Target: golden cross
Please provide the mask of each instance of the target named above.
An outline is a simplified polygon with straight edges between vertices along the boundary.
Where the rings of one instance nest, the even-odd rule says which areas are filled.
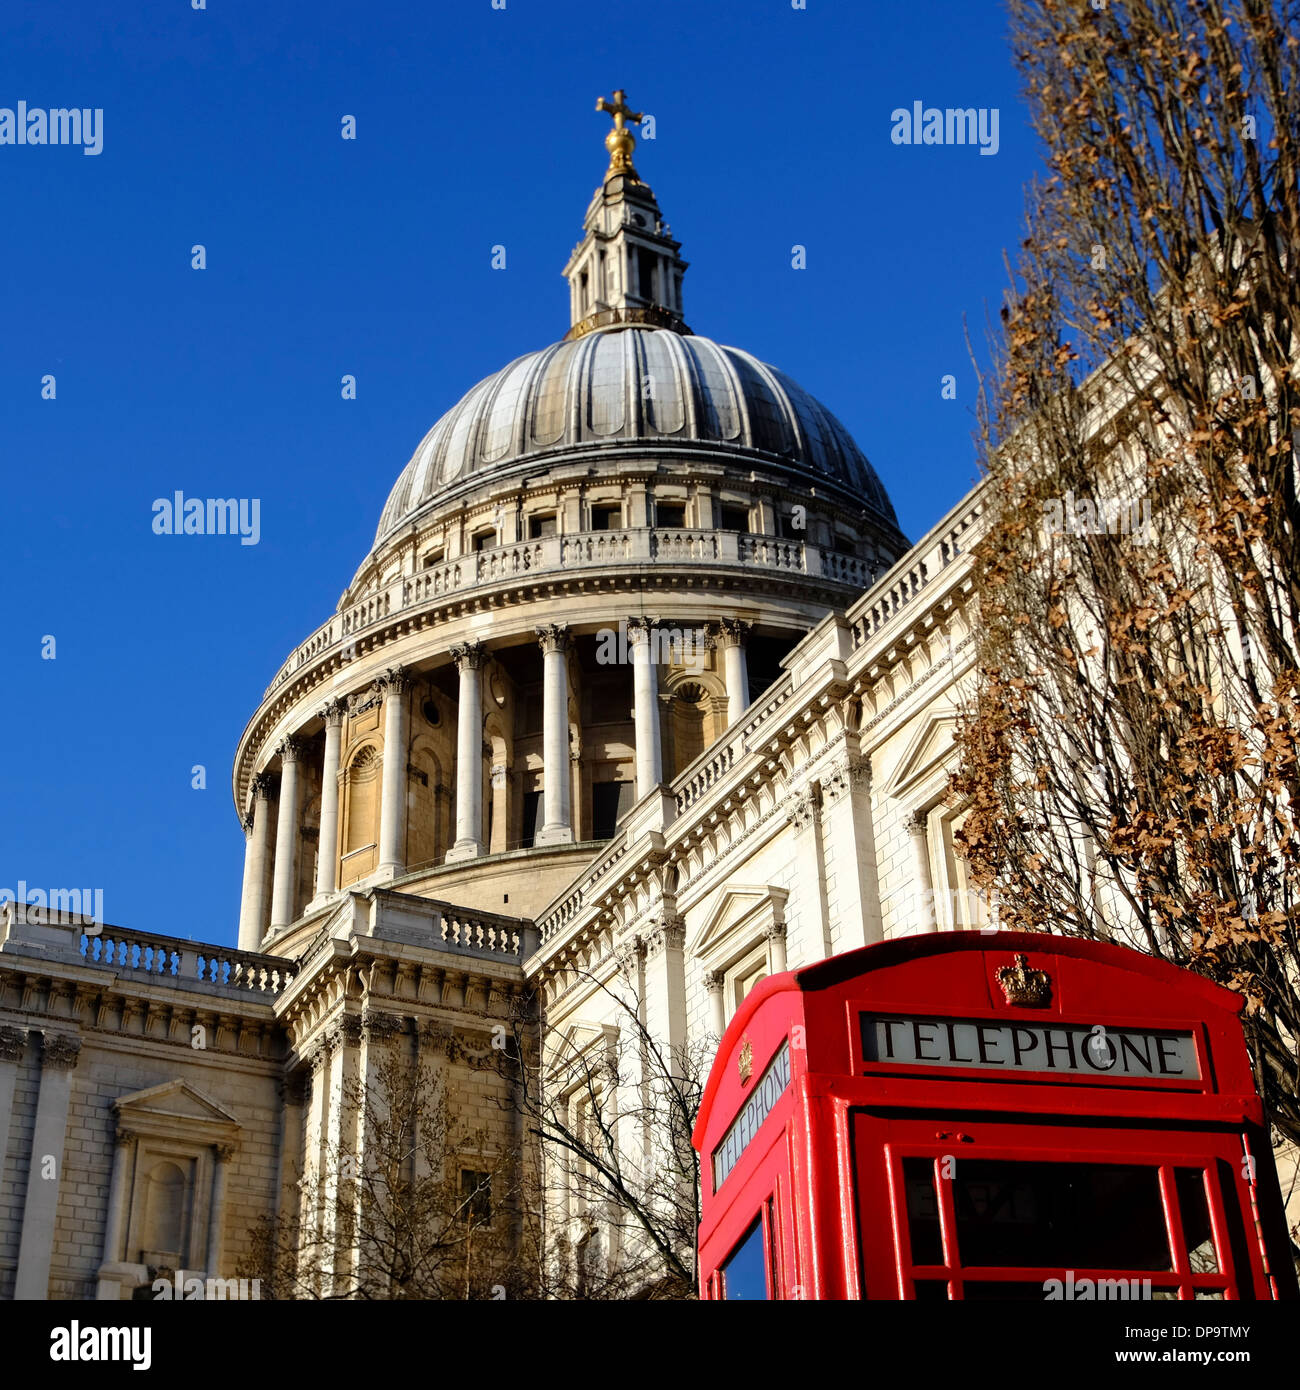
[[[615,89],[612,103],[600,96],[597,100],[595,110],[607,112],[613,117],[615,129],[620,131],[625,128],[625,119],[629,119],[634,123],[639,124],[644,114],[632,111],[625,101],[625,90]]]

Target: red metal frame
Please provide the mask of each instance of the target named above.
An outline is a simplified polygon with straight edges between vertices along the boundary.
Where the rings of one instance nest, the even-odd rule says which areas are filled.
[[[1042,1285],[1046,1279],[1143,1279],[1177,1297],[1297,1298],[1271,1156],[1239,1020],[1241,998],[1187,972],[1126,948],[1043,935],[949,932],[884,943],[762,981],[742,1004],[723,1039],[707,1085],[694,1140],[702,1159],[701,1294],[710,1299],[725,1294],[717,1273],[757,1215],[762,1217],[771,1298],[911,1298],[917,1278],[947,1281],[949,1297],[962,1297],[969,1282]],[[1144,1165],[1155,1168],[1173,1267],[1167,1271],[1000,1266],[980,1269],[960,1263],[951,1180],[938,1183],[944,1264],[924,1266],[912,1263],[901,1165],[904,1157]],[[907,1018],[1187,1033],[1194,1039],[1199,1078],[1011,1070],[866,1060],[859,1017],[864,1013]],[[790,1042],[790,1078],[715,1193],[713,1156],[784,1041]],[[1174,1169],[1201,1169],[1219,1271],[1194,1274],[1185,1245]],[[1042,1008],[1007,1001],[996,974],[1020,953],[1051,978],[1051,997]]]

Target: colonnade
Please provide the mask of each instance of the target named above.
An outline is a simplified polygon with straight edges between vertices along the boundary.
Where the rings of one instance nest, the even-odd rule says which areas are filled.
[[[303,740],[291,734],[276,746],[280,769],[273,849],[271,803],[276,793],[275,778],[264,769],[252,779],[250,806],[244,821],[246,847],[239,933],[239,949],[259,950],[265,930],[280,931],[295,920],[300,820],[303,812]],[[543,662],[543,822],[534,842],[540,848],[574,842],[569,742],[568,626],[552,624],[536,629]],[[449,654],[458,672],[456,751],[456,838],[445,859],[453,863],[484,855],[482,764],[482,673],[489,653],[482,641],[453,645]],[[407,830],[407,753],[410,738],[407,693],[412,681],[409,669],[394,666],[378,678],[384,705],[384,736],[377,866],[369,882],[385,882],[404,873]],[[653,619],[633,618],[627,624],[633,679],[637,798],[641,799],[664,780]],[[325,900],[337,891],[341,740],[346,704],[336,697],[319,709],[325,735],[321,772],[320,836],[313,901]],[[749,704],[746,645],[750,624],[724,619],[714,641],[722,649],[729,726],[740,718]]]

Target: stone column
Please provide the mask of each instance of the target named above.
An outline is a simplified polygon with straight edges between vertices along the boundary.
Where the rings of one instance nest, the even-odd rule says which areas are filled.
[[[901,934],[927,934],[939,931],[938,916],[933,887],[928,848],[927,817],[923,812],[918,811],[908,818],[907,827],[912,846],[918,900],[913,909],[913,920],[905,928]]]
[[[708,998],[710,1032],[720,1039],[726,1027],[724,994],[725,974],[721,969],[704,974],[703,982]]]
[[[634,686],[634,712],[636,747],[636,793],[639,801],[662,781],[662,749],[657,690],[658,676],[652,646],[653,620],[633,617],[627,624],[633,666]]]
[[[288,926],[295,917],[295,891],[297,880],[300,801],[299,766],[303,748],[296,738],[290,737],[283,740],[278,749],[281,760],[281,782],[277,826],[271,916],[271,930],[276,931]]]
[[[333,895],[337,886],[338,799],[341,734],[345,705],[341,700],[334,700],[324,706],[320,712],[325,724],[325,744],[322,771],[322,788],[317,872],[315,892],[318,899]]]
[[[723,648],[725,679],[728,707],[728,727],[732,727],[739,721],[750,704],[746,652],[746,644],[751,627],[749,623],[733,619],[723,619],[720,623],[719,645]]]
[[[550,625],[536,629],[543,654],[544,725],[543,824],[534,842],[539,846],[573,842],[569,756],[567,647],[569,638],[568,628],[563,625]]]
[[[239,950],[258,951],[267,926],[267,901],[266,888],[270,825],[269,802],[273,783],[269,775],[263,771],[252,778],[252,807],[251,822],[245,822],[246,850],[238,941]]]
[[[386,672],[382,682],[385,688],[384,703],[384,750],[382,766],[381,815],[377,877],[390,879],[405,872],[407,808],[408,719],[405,693],[409,682],[403,668],[395,667]]]
[[[14,1294],[14,1300],[47,1300],[63,1165],[71,1078],[82,1044],[80,1038],[67,1034],[46,1033],[43,1040],[42,1069],[30,1153]]]
[[[775,922],[763,933],[768,943],[769,973],[776,974],[785,972],[787,968],[786,929],[784,922]]]
[[[116,1131],[98,1288],[97,1299],[115,1302],[119,1297],[121,1279],[107,1277],[118,1272],[115,1267],[125,1262],[124,1244],[131,1182],[139,1136],[120,1126]]]
[[[225,1194],[229,1165],[235,1151],[234,1146],[229,1144],[216,1145],[205,1261],[205,1273],[211,1277],[219,1277],[223,1248]]]
[[[457,838],[447,855],[447,863],[483,855],[482,826],[482,699],[481,670],[486,658],[485,647],[480,641],[453,646],[451,653],[459,674],[456,775],[457,781],[456,826]]]

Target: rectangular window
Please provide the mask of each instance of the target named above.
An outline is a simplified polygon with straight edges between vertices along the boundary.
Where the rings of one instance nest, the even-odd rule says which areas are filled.
[[[620,529],[622,525],[622,507],[617,505],[592,506],[591,513],[591,530],[596,531],[604,531]]]
[[[528,518],[529,535],[530,539],[538,539],[555,535],[557,523],[555,513],[541,515],[533,515]]]
[[[634,804],[634,784],[629,781],[614,781],[592,784],[592,839],[605,840],[614,836],[619,818]]]
[[[491,1173],[468,1169],[462,1169],[460,1174],[461,1220],[478,1226],[489,1224],[492,1216],[491,1197]]]
[[[497,546],[497,534],[495,530],[477,532],[472,538],[473,550],[478,552]]]
[[[749,525],[750,515],[747,508],[724,504],[721,508],[721,517],[720,528],[724,530],[746,533],[751,529]]]
[[[655,283],[655,257],[650,251],[640,248],[638,255],[639,291],[641,298],[651,302],[656,302],[657,297]]]
[[[726,1300],[766,1301],[770,1299],[767,1253],[762,1218],[758,1217],[720,1269],[722,1298]]]
[[[660,501],[656,503],[656,520],[659,527],[667,529],[682,529],[685,525],[686,506],[684,502]]]
[[[445,556],[445,551],[441,548],[427,551],[423,560],[423,568],[430,568],[443,563]]]
[[[537,833],[543,826],[543,793],[541,789],[523,792],[523,820],[521,844],[523,848],[531,848],[535,843]]]

